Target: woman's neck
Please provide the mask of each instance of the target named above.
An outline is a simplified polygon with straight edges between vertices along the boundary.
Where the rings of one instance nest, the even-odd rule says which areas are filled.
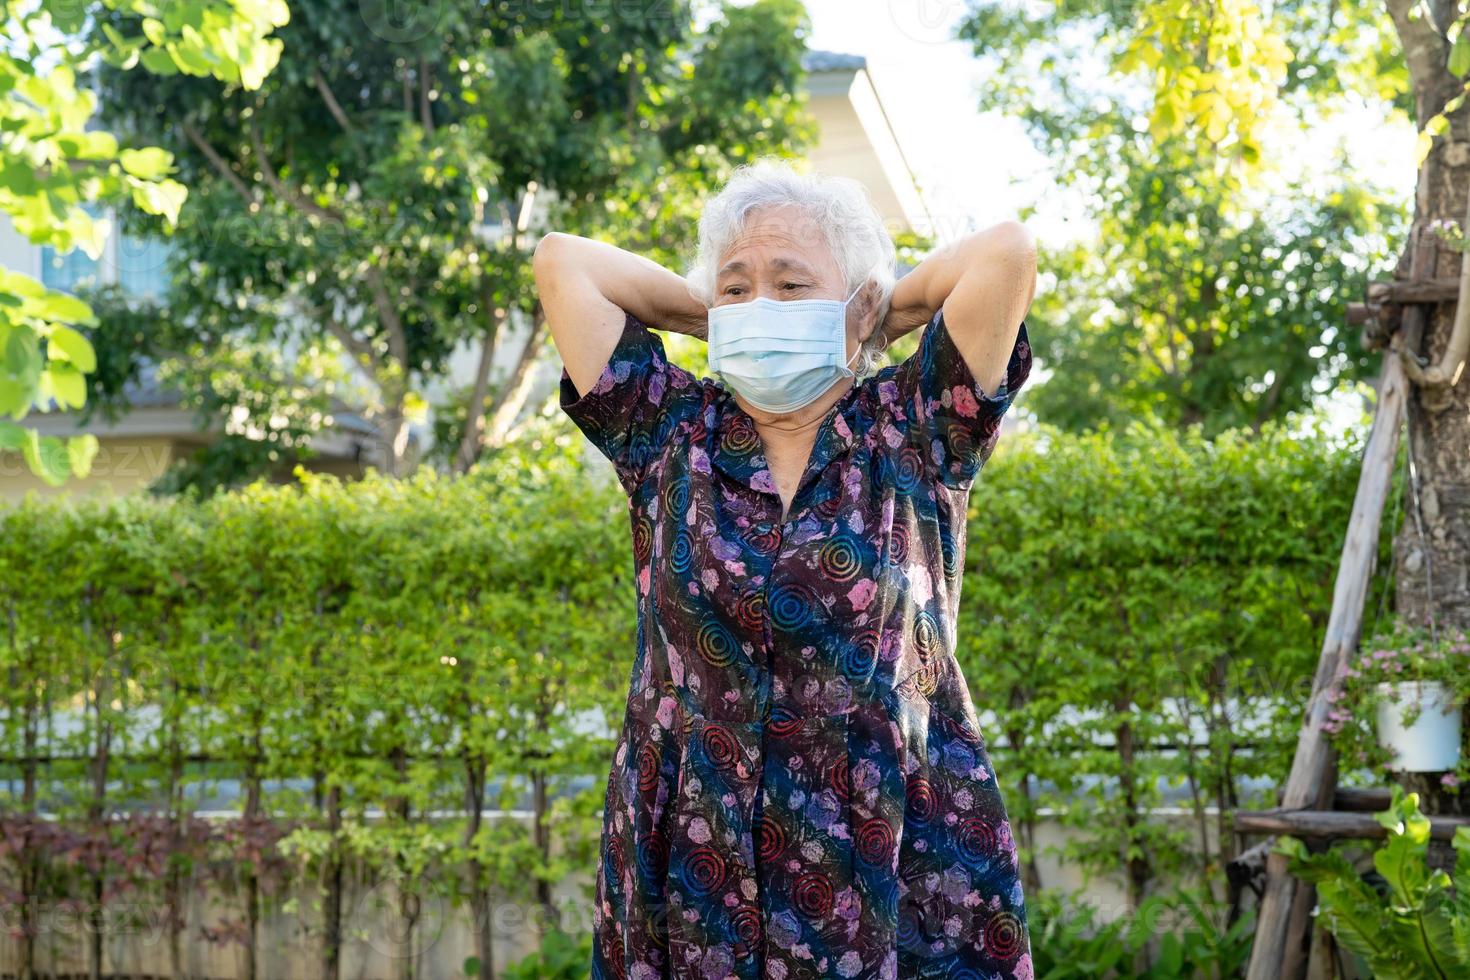
[[[758,432],[769,441],[774,440],[798,445],[812,440],[833,406],[841,399],[852,386],[852,379],[844,378],[842,382],[834,385],[811,403],[789,412],[771,412],[749,405],[737,394],[736,401],[754,422]]]

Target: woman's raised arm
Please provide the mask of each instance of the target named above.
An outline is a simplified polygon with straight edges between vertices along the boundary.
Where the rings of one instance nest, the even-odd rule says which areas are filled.
[[[579,392],[586,393],[599,379],[625,327],[627,313],[651,327],[703,337],[707,337],[707,309],[693,297],[684,278],[650,260],[604,242],[554,231],[538,242],[533,266],[536,285],[554,342],[569,375]]]
[[[944,308],[944,321],[967,366],[986,391],[994,391],[1005,378],[1008,363],[1017,335],[1034,297],[1036,282],[1036,246],[1031,231],[1017,221],[1005,221],[956,241],[932,253],[897,284],[884,329],[890,341],[930,321],[939,309]]]

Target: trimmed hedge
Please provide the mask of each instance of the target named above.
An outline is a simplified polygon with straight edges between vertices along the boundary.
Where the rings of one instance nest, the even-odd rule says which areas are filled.
[[[360,860],[414,883],[446,869],[456,898],[480,904],[493,889],[550,904],[550,883],[593,866],[608,759],[629,682],[635,627],[626,506],[616,484],[580,461],[580,437],[564,431],[489,461],[469,476],[340,482],[304,474],[301,487],[259,485],[204,501],[28,502],[0,514],[0,665],[8,674],[0,710],[5,846],[0,847],[0,903],[18,904],[37,889],[55,896],[156,888],[169,903],[198,876],[229,870],[243,888],[246,943],[264,901],[285,881]],[[959,652],[1023,846],[1044,806],[1082,833],[1072,859],[1099,873],[1124,867],[1133,897],[1194,873],[1216,878],[1233,845],[1198,847],[1215,806],[1241,805],[1245,780],[1285,773],[1315,663],[1357,475],[1360,444],[1269,428],[1252,439],[1225,436],[1213,442],[1140,421],[1124,432],[1075,437],[1049,429],[1007,441],[974,488]],[[238,787],[239,820],[201,838],[188,816],[226,782]],[[1170,785],[1181,787],[1187,830],[1148,818]],[[178,829],[179,861],[157,865],[158,823]],[[479,806],[530,810],[530,821],[479,821]],[[333,896],[325,892],[317,911],[330,945]],[[94,858],[71,866],[54,857],[81,848]]]
[[[1360,434],[1332,439],[1316,426],[1298,435],[1272,423],[1254,437],[1227,433],[1213,441],[1140,420],[1121,432],[1073,436],[1045,430],[1031,439],[1013,439],[988,466],[972,494],[966,583],[961,608],[959,659],[985,724],[1010,812],[1026,845],[1037,810],[1046,806],[1079,832],[1065,856],[1091,872],[1124,874],[1135,908],[1154,880],[1198,872],[1216,880],[1236,850],[1224,812],[1245,805],[1251,780],[1265,787],[1274,806],[1274,783],[1288,771],[1324,635],[1336,571],[1359,474]],[[1391,584],[1381,572],[1370,593],[1370,630]],[[1145,819],[1160,805],[1183,806],[1186,819],[1170,822]],[[1392,520],[1384,520],[1378,569],[1390,569]]]

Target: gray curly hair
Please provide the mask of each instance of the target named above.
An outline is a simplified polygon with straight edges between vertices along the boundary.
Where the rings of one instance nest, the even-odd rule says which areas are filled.
[[[801,208],[815,220],[839,266],[849,295],[866,282],[875,282],[878,292],[876,326],[861,345],[852,369],[859,376],[869,375],[883,366],[886,342],[878,336],[890,305],[895,283],[896,247],[862,183],[850,178],[814,173],[802,174],[781,160],[765,159],[737,168],[725,186],[704,207],[700,216],[698,252],[686,277],[692,294],[708,308],[714,305],[719,260],[744,229],[750,216],[762,208],[787,205]]]

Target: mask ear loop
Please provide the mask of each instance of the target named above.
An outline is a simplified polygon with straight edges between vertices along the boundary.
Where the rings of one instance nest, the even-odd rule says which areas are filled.
[[[843,303],[844,313],[852,301],[863,289],[867,284],[867,279],[860,283]],[[860,342],[857,349],[851,357],[846,360],[843,367],[844,370],[851,371],[852,362],[857,359],[862,352],[863,343]],[[844,315],[844,324],[846,319]]]
[[[882,324],[878,324],[874,327],[880,334],[880,343],[878,349],[879,354],[887,350],[889,339],[886,333],[882,329]],[[863,289],[867,285],[869,280],[864,280],[844,302],[844,309]],[[853,360],[857,358],[862,351],[863,341],[852,357],[847,360],[844,367],[849,369]]]

